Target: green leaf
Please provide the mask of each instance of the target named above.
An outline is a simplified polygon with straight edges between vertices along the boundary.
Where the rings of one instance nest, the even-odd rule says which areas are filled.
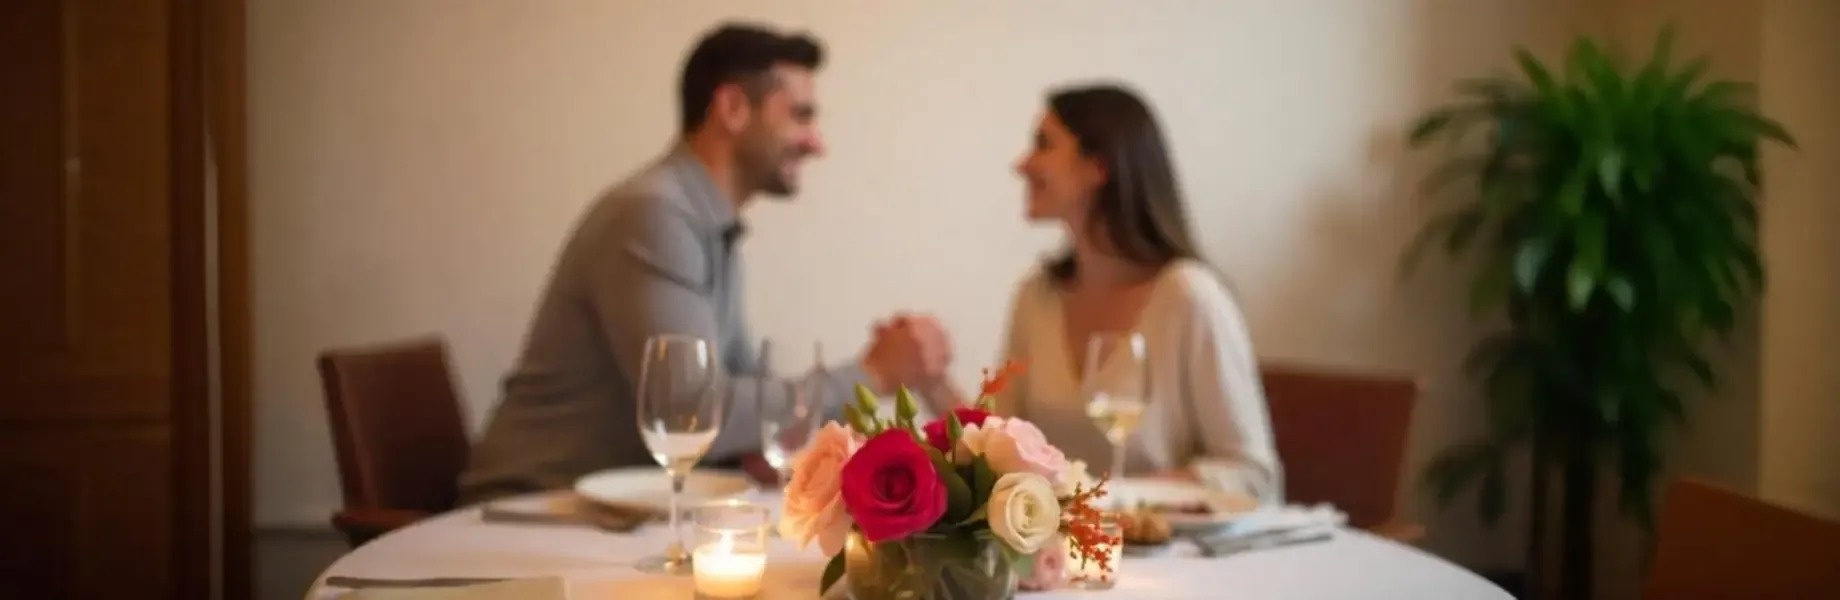
[[[1587,162],[1581,162],[1571,170],[1559,189],[1558,196],[1558,203],[1564,214],[1568,216],[1576,216],[1581,213],[1584,205],[1590,169]]]
[[[1432,139],[1454,122],[1463,110],[1454,106],[1431,111],[1419,119],[1413,126],[1408,137],[1410,146],[1417,147]]]
[[[1520,340],[1511,331],[1492,335],[1479,342],[1467,353],[1463,366],[1464,373],[1472,378],[1480,377],[1487,372],[1492,371],[1503,358],[1520,344]]]
[[[1684,406],[1679,396],[1670,390],[1662,389],[1657,392],[1656,397],[1657,406],[1664,415],[1675,425],[1685,424],[1685,411]]]
[[[1620,205],[1623,201],[1622,184],[1622,177],[1624,170],[1623,154],[1619,151],[1613,149],[1608,151],[1600,158],[1597,170],[1602,188],[1607,196]]]
[[[1709,389],[1713,388],[1716,384],[1716,377],[1710,362],[1695,352],[1689,349],[1681,349],[1678,353],[1678,358],[1682,365],[1697,378],[1702,385]]]
[[[823,571],[820,587],[820,596],[824,595],[835,583],[841,579],[845,572],[845,551],[840,551],[829,560]]]
[[[1507,266],[1495,261],[1482,265],[1482,271],[1472,283],[1470,291],[1470,310],[1472,315],[1480,315],[1500,306],[1513,287],[1513,274]]]
[[[963,436],[964,431],[962,423],[958,416],[957,411],[952,411],[947,413],[947,445],[951,452],[955,453]]]
[[[947,486],[948,497],[947,510],[941,522],[954,523],[961,521],[974,510],[970,488],[953,466],[952,462],[936,449],[927,444],[921,443],[932,460],[939,476]]]
[[[1434,496],[1440,505],[1448,504],[1467,486],[1481,476],[1495,458],[1497,453],[1494,446],[1487,442],[1468,442],[1448,448],[1439,454],[1427,465],[1422,484],[1434,492]]]
[[[985,456],[980,455],[973,459],[970,470],[972,474],[970,484],[973,496],[973,504],[980,506],[986,504],[991,496],[999,476],[990,466]]]
[[[1552,250],[1552,239],[1543,237],[1535,237],[1524,240],[1515,253],[1514,262],[1514,273],[1516,282],[1523,293],[1531,293],[1537,284],[1541,273]]]
[[[1567,275],[1567,296],[1570,308],[1575,312],[1583,309],[1590,299],[1598,284],[1603,272],[1607,239],[1607,225],[1602,217],[1594,213],[1579,220],[1575,242],[1576,252]]]
[[[1626,278],[1620,275],[1614,275],[1605,282],[1604,289],[1608,293],[1619,309],[1626,313],[1633,309],[1636,299],[1636,294],[1633,284]]]
[[[1574,261],[1571,265],[1567,275],[1567,289],[1568,307],[1574,312],[1581,312],[1588,303],[1592,296],[1597,284],[1596,275],[1582,262]]]
[[[1550,96],[1554,94],[1557,87],[1551,74],[1542,63],[1523,47],[1516,47],[1513,51],[1515,60],[1523,72],[1534,85],[1537,93],[1542,96]]]
[[[988,505],[984,503],[974,501],[977,507],[971,514],[964,519],[958,522],[957,525],[962,527],[988,518]]]
[[[1415,270],[1425,254],[1433,245],[1446,236],[1469,211],[1465,210],[1458,210],[1439,215],[1428,221],[1409,243],[1402,254],[1397,267],[1399,277],[1403,278]]]
[[[1006,543],[1000,541],[997,543],[1006,561],[1010,564],[1011,570],[1019,579],[1026,579],[1032,576],[1035,561],[1033,555],[1020,553],[1013,549]]]

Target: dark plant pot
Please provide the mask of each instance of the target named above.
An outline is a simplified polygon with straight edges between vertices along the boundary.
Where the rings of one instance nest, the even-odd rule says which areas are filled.
[[[859,532],[852,532],[846,546],[844,584],[851,600],[1008,600],[1016,595],[1018,580],[1003,556],[996,539],[987,535],[915,535],[903,540],[870,544]]]

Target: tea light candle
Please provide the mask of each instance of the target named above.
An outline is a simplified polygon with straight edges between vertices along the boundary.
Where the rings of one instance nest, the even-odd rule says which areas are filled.
[[[752,598],[760,592],[766,564],[766,554],[761,551],[745,552],[737,550],[732,534],[724,532],[716,542],[698,547],[693,553],[692,560],[695,591],[699,598],[720,599],[741,599]]]
[[[1117,544],[1107,543],[1094,544],[1095,550],[1104,551],[1109,557],[1109,568],[1104,568],[1095,560],[1071,559],[1069,580],[1072,586],[1079,589],[1096,590],[1112,589],[1116,584],[1119,568],[1123,559],[1122,525],[1115,517],[1107,515],[1100,525],[1101,531],[1108,537],[1118,540]]]

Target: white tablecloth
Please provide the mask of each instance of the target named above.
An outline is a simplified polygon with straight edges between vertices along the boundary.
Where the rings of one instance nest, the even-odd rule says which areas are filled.
[[[1109,592],[1063,591],[1023,593],[1020,597],[1032,600],[1093,598],[1095,594],[1118,599],[1372,599],[1423,600],[1510,599],[1506,592],[1472,573],[1419,550],[1353,530],[1343,530],[1330,541],[1205,559],[1176,553],[1157,557],[1126,557],[1120,566],[1118,586]],[[563,576],[569,583],[571,600],[598,598],[692,598],[690,578],[642,574],[630,565],[662,551],[671,539],[667,526],[650,526],[626,536],[579,526],[483,523],[477,509],[461,509],[386,535],[343,556],[319,578],[334,575],[390,578]],[[816,547],[799,550],[787,541],[774,539],[766,585],[760,600],[815,599],[825,558]],[[310,600],[334,599],[345,591],[318,585],[307,594]],[[514,502],[531,506],[556,501],[553,497],[525,497]],[[777,499],[762,494],[755,500],[771,504]]]

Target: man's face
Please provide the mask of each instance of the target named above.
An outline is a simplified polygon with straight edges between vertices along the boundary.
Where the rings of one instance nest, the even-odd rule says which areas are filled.
[[[754,110],[740,136],[736,159],[742,173],[755,188],[771,196],[786,197],[795,193],[799,186],[799,169],[806,158],[823,154],[823,143],[816,122],[817,112],[812,71],[802,67],[780,64],[770,75],[775,80],[764,94],[754,102]]]

